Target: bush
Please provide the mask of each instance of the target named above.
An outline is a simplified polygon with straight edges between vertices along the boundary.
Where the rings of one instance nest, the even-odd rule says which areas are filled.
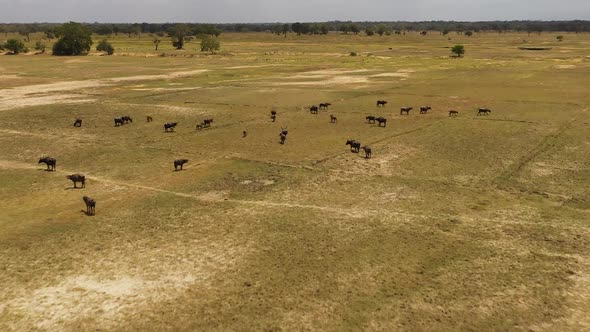
[[[201,51],[203,52],[208,51],[213,52],[220,49],[220,44],[217,38],[209,36],[204,36],[202,37],[201,46]]]
[[[373,36],[375,33],[374,28],[371,27],[367,27],[365,31],[366,35],[369,36]]]
[[[56,28],[56,34],[60,39],[53,45],[53,55],[84,55],[89,52],[92,44],[91,34],[91,30],[81,24],[73,22],[63,24],[61,27]]]
[[[357,52],[350,52],[350,56],[354,56],[353,57],[358,55]]]
[[[559,41],[557,42],[562,42],[564,38],[564,37],[560,35],[555,38]]]
[[[473,34],[473,32],[471,31],[466,31],[464,34],[469,37],[471,37]]]
[[[22,41],[15,39],[9,39],[3,46],[3,48],[7,50],[12,54],[18,54],[24,52],[28,52],[28,49],[27,49]]]
[[[109,55],[115,54],[114,53],[114,49],[112,45],[105,39],[98,44],[96,50],[100,52],[105,52]]]
[[[35,50],[39,51],[41,53],[45,53],[46,49],[46,45],[40,41],[37,41],[35,45]]]
[[[451,52],[455,54],[456,56],[461,57],[464,53],[465,55],[465,50],[463,45],[455,45],[451,50]]]

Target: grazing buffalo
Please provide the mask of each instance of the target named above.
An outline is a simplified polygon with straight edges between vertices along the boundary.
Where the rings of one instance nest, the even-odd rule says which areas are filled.
[[[318,114],[318,110],[319,110],[318,106],[314,106],[316,105],[312,106],[309,109],[310,113],[313,114]]]
[[[370,147],[366,146],[362,147],[362,148],[365,153],[365,157],[366,159],[370,159],[372,156],[372,149]]]
[[[276,122],[276,115],[271,115],[271,117],[270,117],[272,121],[272,122]]]
[[[114,118],[115,127],[116,126],[120,126],[125,124],[125,123],[123,119],[124,118]]]
[[[86,205],[86,215],[90,216],[95,215],[95,213],[96,201],[93,199],[87,196],[84,196],[83,199]]]
[[[379,107],[383,107],[389,102],[382,100],[378,100],[376,104],[378,108]]]
[[[183,170],[183,165],[187,163],[188,163],[189,160],[185,159],[174,160],[174,165],[175,171],[178,171],[178,167],[180,167],[180,170]]]
[[[281,132],[279,136],[280,138],[280,142],[278,142],[282,145],[286,144],[285,143],[285,142],[287,135],[283,132]]]
[[[276,110],[272,110],[271,112],[271,116],[272,115],[276,116],[277,114]]]
[[[288,135],[288,131],[287,128],[283,128],[281,127],[280,135],[281,134],[282,134],[286,136]]]
[[[82,125],[82,120],[80,119],[76,119],[74,125],[72,126],[77,127],[81,127]]]
[[[489,115],[492,111],[490,109],[484,108],[479,108],[478,111],[477,115],[479,116],[481,115],[485,115],[483,116]]]
[[[371,115],[370,115],[366,117],[367,122],[370,124],[374,124],[376,120],[376,117]]]
[[[330,117],[330,122],[333,123],[337,123],[337,117],[331,114]]]
[[[379,117],[375,119],[378,123],[378,126],[381,127],[381,126],[386,127],[387,119],[383,117]]]
[[[172,131],[174,131],[174,129],[177,125],[178,123],[176,122],[172,122],[174,123],[165,123],[164,126],[165,132]]]
[[[148,123],[153,121],[153,120],[152,116],[147,116],[147,121]]]
[[[213,119],[206,119],[204,120],[203,121],[203,126],[206,127],[210,127],[213,122]]]
[[[449,113],[449,117],[451,117],[458,116],[459,114],[459,112],[455,110],[450,110]]]
[[[345,145],[350,145],[351,151],[352,152],[358,153],[359,152],[361,147],[361,143],[351,139],[352,140],[347,140]]]
[[[81,174],[74,174],[66,176],[66,178],[72,181],[74,185],[74,188],[77,188],[77,183],[80,182],[81,184],[81,188],[85,188],[85,176]]]
[[[431,110],[433,109],[429,106],[421,106],[420,109],[420,114],[427,114],[429,110]]]
[[[38,163],[45,163],[47,167],[47,171],[55,171],[56,169],[56,159],[49,157],[44,157],[40,159]]]
[[[133,121],[131,117],[126,115],[127,116],[122,116],[121,119],[122,119],[124,124],[126,124],[130,122],[132,123]]]
[[[330,105],[331,107],[331,103],[320,103],[319,105],[319,109],[328,109],[329,107]]]
[[[247,137],[248,133],[247,135],[247,131],[244,130],[243,133],[243,137],[242,135],[243,138]]]
[[[409,115],[409,113],[412,109],[413,111],[413,107],[402,107],[400,110],[400,115],[403,115],[405,113],[407,115]]]

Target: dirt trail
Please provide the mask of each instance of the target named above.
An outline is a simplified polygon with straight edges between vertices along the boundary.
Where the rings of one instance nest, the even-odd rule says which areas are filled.
[[[88,99],[84,94],[68,94],[63,92],[85,89],[94,89],[99,87],[110,86],[125,82],[172,79],[191,76],[210,71],[206,69],[188,71],[174,72],[166,74],[146,75],[101,79],[97,79],[78,81],[68,81],[45,84],[40,84],[23,86],[7,89],[0,89],[0,111],[10,109],[42,105],[72,103],[84,103],[93,101],[96,99]]]

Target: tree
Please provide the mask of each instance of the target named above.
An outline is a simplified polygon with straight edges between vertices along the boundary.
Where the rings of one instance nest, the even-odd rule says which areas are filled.
[[[64,24],[56,29],[56,36],[60,38],[58,40],[53,46],[53,55],[84,55],[88,53],[93,43],[91,36],[91,30],[87,27],[75,22],[70,22]]]
[[[7,50],[12,54],[18,54],[24,52],[28,52],[28,49],[27,49],[22,41],[15,39],[9,39],[3,46],[3,48]]]
[[[215,50],[219,50],[220,48],[220,44],[217,38],[213,37],[207,35],[202,38],[201,43],[201,50],[202,52],[209,51],[213,53]]]
[[[105,39],[98,43],[96,50],[100,52],[105,52],[109,55],[115,54],[114,53],[114,47]]]
[[[297,35],[301,35],[302,33],[302,24],[298,22],[294,23],[293,23],[291,27],[291,30],[297,34]]]
[[[455,54],[457,57],[461,57],[464,53],[465,55],[465,49],[463,45],[455,45],[451,50],[451,52]]]
[[[342,24],[344,25],[340,26],[339,30],[345,34],[348,34],[349,31],[351,31],[351,26],[348,24]]]
[[[360,29],[358,25],[354,24],[351,24],[350,27],[350,32],[354,33],[356,36],[359,32],[360,34]]]
[[[100,25],[96,30],[95,28],[95,32],[100,35],[111,35],[113,32],[113,26],[109,25]]]
[[[154,38],[153,42],[155,46],[155,50],[157,51],[160,43],[161,43],[161,40],[157,38]]]
[[[192,34],[191,28],[185,24],[178,24],[168,29],[168,33],[171,38],[172,36],[172,42],[173,46],[180,50],[183,49],[185,42],[189,39]]]
[[[39,51],[41,53],[45,53],[46,49],[46,45],[40,41],[37,41],[35,46],[35,50]]]
[[[386,26],[382,24],[379,24],[376,28],[376,32],[381,36],[383,36],[387,30]]]
[[[282,33],[283,33],[285,38],[287,37],[287,33],[290,31],[290,25],[288,24],[283,24],[282,29]]]
[[[471,37],[473,34],[473,32],[471,31],[466,31],[464,34],[469,37]]]
[[[374,28],[372,27],[367,27],[365,30],[366,35],[369,36],[373,36],[375,32],[374,33]]]
[[[445,36],[449,34],[451,32],[447,29],[445,29],[441,32],[443,36]]]

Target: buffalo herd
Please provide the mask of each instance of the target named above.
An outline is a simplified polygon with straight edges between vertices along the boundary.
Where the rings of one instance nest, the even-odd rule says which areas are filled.
[[[348,139],[345,144],[350,147],[351,152],[359,153],[362,148],[365,155],[364,158],[368,159],[372,158],[372,149],[368,146],[363,146],[358,140],[352,139]],[[86,187],[86,177],[82,174],[72,174],[65,177],[69,180],[72,181],[75,189]],[[47,171],[55,172],[57,162],[55,158],[46,156],[39,159],[39,164],[44,163]],[[86,214],[89,216],[95,215],[96,200],[84,195],[83,200],[86,206]],[[387,127],[387,117],[369,115],[364,118],[370,124],[378,123],[378,127]],[[115,127],[119,127],[133,122],[133,120],[128,114],[120,117],[114,118]],[[329,103],[320,103],[318,107],[314,105],[309,107],[310,114],[318,114],[320,110],[327,110],[333,104]],[[196,129],[198,130],[210,127],[213,122],[213,118],[208,118],[197,124]],[[190,161],[187,159],[178,159],[174,161],[174,167],[175,171],[183,170],[183,166]],[[279,143],[284,146],[288,133],[287,128],[281,128],[279,135]],[[169,122],[164,124],[164,132],[173,132],[179,122]],[[478,108],[476,116],[486,116],[490,115],[492,111],[487,108]],[[402,107],[400,110],[400,115],[409,115],[413,107]],[[420,114],[426,114],[433,109],[429,106],[420,106]],[[274,108],[271,112],[271,120],[275,123],[277,116],[277,112]],[[388,102],[384,100],[378,100],[376,104],[379,107],[385,107]],[[455,110],[449,110],[449,117],[455,117],[459,115],[459,112]],[[74,124],[75,127],[82,127],[82,119],[76,118]],[[330,123],[336,124],[338,120],[334,114],[330,114]],[[147,122],[153,122],[153,117],[148,115],[146,116]],[[244,129],[242,137],[247,138],[247,133]],[[80,182],[80,187],[76,186]]]

